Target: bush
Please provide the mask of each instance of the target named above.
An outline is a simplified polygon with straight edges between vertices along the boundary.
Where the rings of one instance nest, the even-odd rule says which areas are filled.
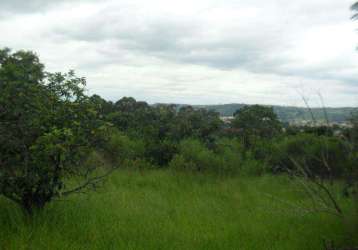
[[[255,158],[253,153],[249,151],[245,154],[245,159],[240,169],[240,174],[248,176],[259,176],[267,172],[267,164],[263,161],[259,160],[256,158]]]
[[[204,171],[217,171],[217,169],[221,163],[219,157],[212,151],[206,148],[203,143],[198,140],[194,139],[186,139],[181,142],[179,146],[179,154],[174,157],[170,163],[169,166],[176,169],[188,169],[201,172]]]
[[[145,153],[145,143],[138,139],[132,139],[115,129],[113,129],[108,139],[104,145],[104,153],[109,160],[110,158],[111,164],[118,164],[122,163],[126,160],[134,160],[139,158],[143,158]]]
[[[297,170],[297,165],[305,169],[308,174],[312,176],[329,177],[329,176],[336,177],[342,176],[348,166],[351,165],[349,152],[345,143],[339,139],[333,137],[319,136],[311,134],[299,134],[301,135],[289,136],[284,138],[274,145],[272,157],[270,161],[274,171],[278,171]]]
[[[257,139],[250,149],[250,153],[249,151],[250,157],[251,157],[263,162],[270,162],[270,160],[272,157],[274,150],[275,141],[264,139],[257,138]],[[281,139],[277,138],[276,137],[276,141]]]
[[[155,164],[159,165],[160,166],[164,166],[168,164],[177,152],[178,150],[178,145],[175,143],[169,140],[165,140],[159,141],[150,140],[150,142],[147,142],[146,145],[147,150],[146,151],[146,158]]]
[[[242,144],[239,140],[235,139],[229,139],[225,138],[220,140],[216,143],[215,151],[217,155],[221,162],[219,166],[217,167],[217,171],[223,173],[238,173],[240,170],[243,164],[244,158],[244,149]]]
[[[178,154],[176,155],[175,155],[171,161],[170,160],[169,167],[170,169],[179,170],[183,170],[196,171],[197,169],[197,167],[195,163],[191,161],[186,160],[183,155]]]
[[[262,161],[255,159],[253,152],[245,151],[245,150],[241,142],[237,139],[229,139],[225,138],[219,140],[216,142],[213,150],[209,150],[203,143],[195,139],[188,139],[181,142],[179,146],[179,153],[175,155],[169,164],[169,168],[177,170],[184,170],[200,172],[210,172],[222,175],[234,174],[251,175],[262,175],[266,170],[266,164]]]
[[[189,139],[182,141],[179,146],[179,153],[173,158],[169,164],[170,168],[178,170],[201,171],[210,172],[222,175],[233,174],[258,175],[263,174],[265,165],[259,161],[255,160],[251,153],[245,152],[243,145],[238,139],[226,139],[218,140],[215,144],[214,150],[210,150],[203,145],[199,140]]]

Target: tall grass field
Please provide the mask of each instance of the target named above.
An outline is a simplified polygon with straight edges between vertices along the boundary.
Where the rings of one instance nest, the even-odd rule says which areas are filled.
[[[325,239],[333,240],[336,245],[358,245],[358,238],[351,236],[356,232],[351,222],[355,208],[349,200],[336,193],[345,213],[349,214],[350,221],[326,213],[310,212],[305,209],[313,205],[297,183],[285,176],[237,177],[217,177],[205,175],[177,173],[165,170],[135,171],[122,170],[115,173],[100,189],[95,192],[73,196],[67,199],[54,201],[42,212],[36,215],[31,219],[24,217],[20,209],[10,201],[0,198],[0,249],[35,249],[144,249],[185,249],[280,249],[284,250],[323,249],[323,243]]]

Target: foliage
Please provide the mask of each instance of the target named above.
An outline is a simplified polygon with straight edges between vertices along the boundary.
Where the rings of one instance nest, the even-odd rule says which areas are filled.
[[[114,111],[114,107],[112,102],[111,101],[107,101],[99,96],[100,95],[92,95],[89,99],[89,100],[93,105],[100,117],[103,118]]]
[[[204,140],[209,137],[220,129],[222,123],[217,112],[209,111],[202,109],[196,110],[189,106],[185,106],[180,109],[175,119],[175,123],[173,123],[172,130],[170,133],[171,137],[172,137],[177,141],[184,138],[195,137]]]
[[[187,139],[182,141],[179,146],[179,151],[170,162],[169,167],[178,170],[186,170],[198,172],[214,173],[221,175],[230,175],[234,174],[247,175],[259,175],[263,174],[265,165],[260,161],[254,159],[250,153],[245,151],[240,141],[236,139],[230,139],[224,138],[217,141],[213,150],[208,149],[203,143],[196,139]]]
[[[114,112],[110,113],[108,117],[109,121],[111,121],[119,130],[124,131],[129,131],[133,133],[138,133],[143,134],[147,131],[144,130],[149,127],[147,126],[152,124],[150,123],[153,119],[153,111],[151,107],[147,103],[143,102],[137,102],[134,98],[128,97],[124,97],[115,103],[113,108]]]
[[[106,115],[106,120],[113,124],[118,129],[131,137],[140,138],[145,142],[146,148],[146,159],[156,164],[162,166],[168,164],[177,151],[177,145],[182,139],[194,137],[204,141],[208,141],[219,131],[222,123],[217,113],[204,110],[195,110],[189,106],[184,107],[177,111],[175,106],[171,105],[159,105],[151,106],[144,102],[138,102],[133,98],[125,97],[114,104],[112,111]]]
[[[347,132],[347,141],[351,155],[351,162],[355,163],[358,162],[358,113],[353,113],[351,119],[350,119],[352,126]],[[358,206],[358,168],[357,164],[349,164],[351,165],[347,166],[347,170],[345,176],[346,184],[345,193],[348,195],[353,195],[357,203],[357,208]]]
[[[0,180],[0,194],[16,202],[30,214],[34,208],[41,208],[54,198],[87,187],[91,179],[86,181],[80,189],[66,190],[64,179],[67,175],[80,175],[88,178],[90,169],[84,170],[81,165],[93,146],[101,139],[96,136],[98,130],[104,126],[88,98],[84,93],[85,79],[77,77],[71,70],[68,74],[57,73],[53,74],[44,72],[44,66],[33,52],[20,51],[12,54],[9,49],[0,50]]]
[[[191,170],[200,172],[207,171],[215,171],[220,165],[220,161],[213,151],[206,148],[205,145],[198,140],[194,139],[185,139],[180,143],[179,148],[179,153],[187,163],[191,166]]]
[[[274,149],[276,142],[281,140],[280,139],[284,137],[282,136],[278,136],[278,137],[271,139],[273,140],[262,139],[260,138],[256,139],[255,143],[252,145],[248,154],[250,157],[255,159],[263,162],[270,163],[270,159],[272,158],[274,153]]]
[[[204,171],[213,170],[216,166],[220,165],[217,163],[219,163],[215,157],[214,153],[205,147],[205,145],[198,140],[192,139],[186,139],[181,142],[179,146],[179,153],[183,156],[186,161],[191,162],[194,166],[196,171]]]
[[[242,173],[242,166],[244,163],[245,158],[245,154],[244,149],[242,143],[237,139],[233,139],[223,138],[218,140],[217,141],[214,150],[217,156],[220,160],[220,164],[216,167],[219,173],[224,174],[235,174]]]
[[[143,141],[139,139],[135,138],[130,138],[124,133],[119,131],[115,128],[111,127],[110,129],[103,131],[102,137],[107,139],[102,142],[103,145],[99,149],[106,157],[110,161],[112,165],[120,165],[123,161],[128,160],[133,160],[143,158],[145,154],[145,145]]]
[[[255,158],[251,152],[249,151],[250,152],[246,152],[245,159],[243,162],[241,167],[240,168],[240,175],[245,176],[261,176],[268,173],[267,167],[267,163],[266,162]]]
[[[342,176],[351,164],[352,164],[349,151],[345,142],[337,138],[322,136],[317,136],[310,134],[301,134],[294,136],[288,136],[276,142],[274,147],[274,151],[272,155],[271,162],[274,171],[281,171],[290,170],[294,172],[296,163],[305,168],[309,175],[315,176],[315,175],[327,177],[338,177]]]
[[[278,119],[276,114],[273,111],[272,107],[267,107],[259,105],[253,105],[251,106],[246,106],[234,113],[235,118],[232,123],[232,126],[241,130],[242,139],[246,148],[250,147],[254,142],[256,138],[260,138],[271,139],[277,135],[281,132],[282,126]]]
[[[353,146],[355,151],[358,151],[358,112],[354,113],[353,113],[351,118],[350,121],[352,125],[352,127],[349,131],[348,134],[349,140]]]
[[[151,209],[150,216],[154,213],[163,213],[163,207],[168,206],[165,218],[175,218],[176,214],[195,214],[194,218],[198,218],[208,210],[209,226],[216,214],[229,214],[222,224],[222,229],[233,224],[228,236],[218,237],[229,249],[236,249],[238,245],[231,244],[237,235],[237,224],[232,222],[243,213],[251,219],[243,231],[244,237],[252,218],[244,211],[259,213],[257,222],[266,217],[266,221],[275,224],[268,204],[281,205],[277,201],[265,203],[263,198],[267,189],[290,194],[294,180],[300,182],[307,192],[295,191],[289,199],[296,201],[300,197],[314,203],[318,200],[320,206],[308,210],[294,204],[295,213],[324,212],[341,216],[344,210],[352,211],[351,195],[358,197],[357,187],[358,133],[357,116],[352,117],[352,127],[337,132],[337,127],[294,127],[286,124],[284,131],[277,114],[282,118],[281,108],[257,105],[243,106],[237,111],[231,127],[220,120],[219,113],[202,107],[167,105],[150,105],[130,97],[125,97],[114,103],[95,95],[90,97],[85,94],[86,79],[77,77],[72,70],[66,74],[46,72],[35,53],[23,51],[13,53],[8,49],[2,49],[0,56],[0,194],[20,205],[27,213],[32,214],[34,210],[41,209],[52,200],[95,187],[116,168],[120,166],[133,174],[137,171],[142,175],[140,180],[119,179],[114,181],[116,189],[111,191],[115,197],[108,206],[120,202],[121,206],[104,207],[113,217],[120,216],[115,212],[132,204],[131,212],[139,210],[132,195],[141,200],[149,199],[142,212],[153,206],[161,209]],[[211,186],[200,192],[206,201],[197,209],[177,210],[176,197],[195,195],[196,180],[205,185],[212,176],[221,176],[214,182],[225,181],[219,192]],[[166,167],[177,170],[169,175],[164,172],[148,185],[146,178],[157,167]],[[266,243],[281,237],[296,239],[297,235],[272,235],[269,231],[270,237]],[[343,189],[336,179],[344,177],[348,185],[340,194],[333,187],[338,186],[339,192]],[[90,204],[91,209],[106,200],[107,195],[97,194],[96,204]],[[181,204],[189,203],[193,207],[200,199],[198,195],[193,202],[183,198]],[[134,192],[127,196],[117,193],[124,188]],[[283,225],[291,227],[293,218],[290,214]],[[304,235],[307,230],[317,230],[319,237],[322,229],[309,228],[299,232]],[[212,210],[216,205],[227,201],[226,206]],[[277,174],[291,173],[291,180]],[[148,190],[160,191],[147,198]],[[206,249],[214,242],[206,242],[201,248]],[[166,184],[158,177],[172,178]],[[332,230],[330,237],[334,238],[339,230]],[[270,228],[261,225],[263,235]],[[338,242],[353,238],[340,236]],[[192,228],[200,229],[202,220],[198,219],[198,225]],[[284,185],[276,185],[279,180],[284,180]],[[251,241],[244,246],[257,246]],[[269,184],[259,188],[268,178]],[[79,207],[87,203],[79,199]],[[219,198],[212,201],[205,196],[214,197]],[[205,233],[205,239],[215,234]],[[285,215],[279,212],[276,220]],[[197,238],[188,241],[197,244]],[[297,114],[305,115],[301,108]],[[265,176],[269,172],[277,176]],[[325,225],[316,222],[309,225]],[[147,237],[153,239],[151,231]],[[183,220],[173,221],[173,225]],[[303,239],[312,235],[307,233]],[[162,192],[171,194],[166,197]],[[167,225],[168,230],[175,228]],[[170,235],[168,242],[173,243]],[[303,245],[297,244],[299,250]],[[183,227],[190,225],[184,222]],[[240,175],[240,181],[235,180]]]
[[[165,140],[151,140],[147,142],[146,147],[146,159],[147,159],[157,165],[162,166],[166,166],[177,152],[178,150],[178,144],[168,139],[163,139]]]
[[[326,114],[329,121],[334,122],[344,122],[348,120],[350,116],[353,111],[357,111],[357,108],[351,107],[340,107],[334,108],[328,107],[320,108],[322,107],[312,108],[309,109],[305,107],[283,106],[272,106],[275,113],[278,117],[281,122],[286,123],[298,123],[311,120],[311,111],[316,120],[322,122],[326,121]],[[238,110],[248,105],[242,104],[221,104],[219,105],[194,105],[193,108],[196,109],[202,108],[200,109],[212,110],[219,113],[222,116],[231,117]]]
[[[0,51],[0,194],[16,202],[30,214],[36,209],[42,208],[53,199],[94,187],[112,172],[112,168],[122,167],[128,171],[149,175],[149,170],[167,167],[176,170],[170,175],[178,178],[164,185],[158,177],[149,187],[167,192],[176,191],[169,201],[162,202],[163,197],[156,193],[148,206],[161,207],[150,211],[162,212],[163,204],[171,204],[186,188],[192,193],[193,183],[187,182],[187,178],[199,178],[203,184],[212,176],[219,176],[227,181],[226,189],[239,187],[238,193],[232,194],[229,211],[236,209],[235,204],[240,204],[257,196],[256,192],[248,194],[242,199],[240,195],[253,189],[267,178],[272,178],[269,185],[260,191],[259,198],[254,198],[261,202],[267,187],[281,192],[290,192],[279,188],[292,187],[287,178],[284,186],[276,186],[276,180],[282,180],[280,174],[288,172],[304,186],[309,193],[295,193],[294,197],[312,198],[312,191],[325,205],[328,200],[333,201],[326,207],[341,214],[348,199],[357,189],[357,122],[357,118],[353,116],[351,129],[337,131],[337,127],[293,127],[286,123],[285,130],[279,119],[285,116],[282,108],[257,105],[243,106],[237,111],[231,126],[222,122],[218,113],[205,107],[182,106],[158,104],[154,106],[127,96],[115,102],[108,101],[95,94],[90,97],[85,94],[85,79],[76,76],[72,70],[68,74],[44,72],[44,67],[34,53],[22,51],[12,53],[8,48]],[[333,184],[337,183],[336,179],[346,177],[347,187],[344,191],[347,201],[331,199],[332,190],[325,188],[328,176]],[[136,189],[146,185],[144,180],[127,183],[121,179],[115,181],[118,188]],[[125,207],[134,199],[111,191],[122,205],[108,210],[112,213],[121,207]],[[259,181],[245,185],[245,178],[256,178],[262,176]],[[295,114],[305,116],[308,110],[290,110]],[[146,199],[146,190],[141,190],[137,198]],[[216,202],[224,201],[228,198],[224,191]],[[205,205],[215,206],[206,202],[197,215],[209,208]],[[229,184],[239,175],[243,177],[234,185]],[[253,210],[251,203],[239,211]],[[168,207],[169,217],[175,216],[173,208]],[[107,195],[98,194],[98,199],[105,200]],[[268,172],[277,176],[264,177]],[[214,214],[222,214],[220,207]],[[213,190],[204,191],[211,196]],[[309,109],[315,113],[323,110]],[[211,242],[202,247],[207,249]],[[137,211],[137,205],[130,211]],[[291,226],[292,221],[288,220],[287,225]],[[222,239],[234,238],[230,236]]]

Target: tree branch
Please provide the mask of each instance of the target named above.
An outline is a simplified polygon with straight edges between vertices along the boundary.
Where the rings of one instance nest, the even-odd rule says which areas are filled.
[[[103,175],[94,177],[87,180],[86,182],[79,186],[70,190],[63,192],[62,192],[60,196],[67,196],[73,193],[78,193],[82,191],[82,190],[87,188],[90,186],[94,187],[100,182],[111,174],[116,168],[112,168],[111,170],[104,174]]]

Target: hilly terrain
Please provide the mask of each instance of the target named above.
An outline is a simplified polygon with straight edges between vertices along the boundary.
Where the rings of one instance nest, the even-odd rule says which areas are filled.
[[[288,106],[282,106],[274,105],[273,108],[275,112],[279,118],[282,122],[295,123],[303,121],[307,121],[312,120],[312,114],[316,121],[326,121],[328,117],[328,122],[338,123],[342,123],[348,121],[352,115],[354,113],[358,111],[358,108],[350,107],[344,107],[334,108],[330,107],[326,108],[312,108]],[[191,105],[197,109],[202,108],[215,111],[220,113],[220,116],[233,116],[234,112],[247,105],[234,103],[232,104],[204,105]],[[188,105],[179,104],[178,108]]]

